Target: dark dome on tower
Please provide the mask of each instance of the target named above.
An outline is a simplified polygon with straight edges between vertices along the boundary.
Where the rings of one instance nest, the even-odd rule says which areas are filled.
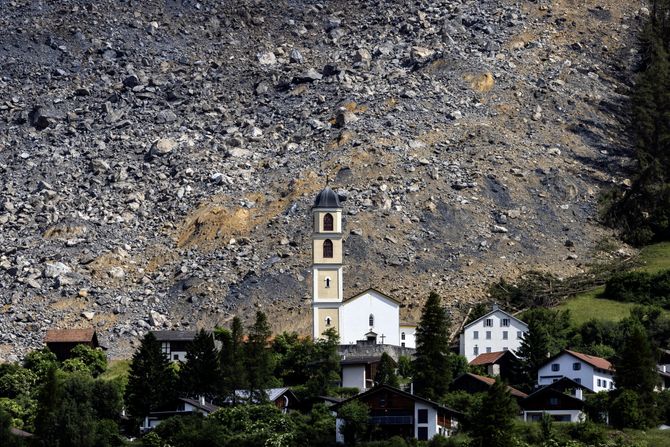
[[[330,187],[326,187],[318,194],[315,200],[314,208],[341,208],[341,207],[338,195]]]

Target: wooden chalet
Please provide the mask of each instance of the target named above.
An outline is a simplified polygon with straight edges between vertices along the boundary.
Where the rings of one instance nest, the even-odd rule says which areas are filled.
[[[352,401],[357,401],[369,407],[369,425],[375,428],[370,435],[370,439],[385,439],[395,436],[400,436],[404,438],[414,438],[420,440],[428,440],[437,435],[450,436],[458,425],[459,412],[437,403],[383,384],[363,393],[345,400],[331,407],[336,413],[345,404]],[[338,443],[345,442],[339,428],[346,422],[338,417],[336,421],[336,439]]]
[[[512,351],[506,350],[508,351],[501,351],[481,354],[468,363],[472,366],[476,366],[481,368],[483,372],[490,376],[498,376],[505,380],[509,380],[513,374],[513,372],[519,365],[519,360]]]
[[[95,349],[100,347],[96,332],[93,328],[87,328],[83,329],[48,329],[44,340],[46,345],[56,356],[59,361],[63,361],[69,358],[71,350],[78,345],[85,345]]]
[[[593,393],[587,387],[569,378],[565,377],[557,381],[542,387],[532,393],[521,402],[521,407],[523,411],[523,417],[524,421],[537,421],[541,420],[543,415],[547,413],[555,422],[580,422],[585,419],[584,406],[584,396],[588,393]]]
[[[475,374],[469,373],[464,373],[455,379],[450,386],[450,391],[464,391],[473,394],[483,392],[488,392],[489,388],[495,383],[496,379]],[[519,403],[528,396],[524,393],[508,385],[508,389],[513,398],[515,398]]]

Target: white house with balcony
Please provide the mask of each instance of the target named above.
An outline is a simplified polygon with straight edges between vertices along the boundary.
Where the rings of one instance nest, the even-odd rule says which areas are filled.
[[[460,354],[466,357],[469,362],[481,354],[486,353],[505,351],[509,350],[513,352],[517,351],[521,345],[524,335],[528,330],[527,324],[510,314],[500,309],[497,305],[493,305],[491,312],[488,313],[466,325],[463,330],[460,337]]]
[[[607,360],[602,358],[568,350],[565,350],[560,353],[548,359],[546,363],[541,366],[538,371],[538,385],[543,386],[551,384],[558,381],[564,377],[570,378],[570,379],[594,392],[605,391],[609,391],[615,389],[614,377],[615,371],[613,365]]]

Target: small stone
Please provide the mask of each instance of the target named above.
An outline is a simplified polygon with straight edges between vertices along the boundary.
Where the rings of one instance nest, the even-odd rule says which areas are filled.
[[[492,231],[495,233],[508,233],[508,229],[505,227],[497,225],[493,225]]]
[[[358,117],[354,113],[349,111],[345,109],[341,109],[338,113],[336,117],[336,127],[344,127],[349,124],[358,120]]]
[[[125,277],[125,272],[121,267],[115,266],[109,269],[107,273],[111,277],[115,279],[121,279]]]
[[[358,235],[359,236],[363,234],[363,230],[359,228],[354,229],[350,230],[350,233],[354,235]]]
[[[434,51],[430,49],[423,47],[418,46],[414,46],[411,50],[410,57],[416,62],[422,62],[426,60],[434,55]]]
[[[89,321],[93,319],[95,315],[95,312],[89,311],[83,311],[81,315]]]
[[[257,53],[256,58],[260,65],[267,66],[273,65],[277,63],[276,57],[274,53],[270,51],[264,51],[266,52],[261,52]]]
[[[289,59],[291,63],[302,64],[303,62],[303,57],[299,50],[294,48],[295,49],[292,49],[289,55]]]
[[[73,270],[62,262],[47,262],[44,269],[43,276],[47,278],[56,278],[60,276],[69,274]]]
[[[161,138],[154,143],[152,147],[152,152],[158,155],[163,155],[167,154],[171,152],[176,148],[178,144],[174,139],[170,138]]]

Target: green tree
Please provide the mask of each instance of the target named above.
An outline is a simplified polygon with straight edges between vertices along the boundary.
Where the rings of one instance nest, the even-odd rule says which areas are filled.
[[[12,434],[11,430],[12,426],[12,417],[4,409],[0,408],[0,444],[4,447],[19,447],[24,445],[22,439]]]
[[[58,361],[54,353],[46,347],[40,350],[32,351],[26,355],[23,364],[24,367],[36,374],[39,382],[43,383],[51,369],[58,368]]]
[[[301,338],[296,332],[285,332],[276,336],[272,344],[272,351],[275,358],[275,369],[274,376],[282,380],[284,386],[294,386],[306,383],[310,378],[309,370],[315,354],[315,348],[314,344],[310,338],[306,337]]]
[[[368,431],[369,407],[364,404],[354,400],[343,405],[337,412],[338,416],[343,422],[340,431],[344,439],[345,445],[355,445],[362,440]]]
[[[338,353],[339,337],[336,331],[332,327],[324,332],[322,337],[314,342],[314,348],[312,358],[309,366],[309,378],[306,384],[309,396],[313,398],[323,395],[329,394],[339,383],[340,376],[338,372],[340,367]]]
[[[250,330],[246,347],[245,354],[246,368],[248,381],[249,397],[252,402],[263,402],[267,400],[267,396],[265,390],[271,384],[273,367],[271,354],[269,348],[268,343],[271,333],[269,325],[267,321],[267,316],[262,311],[258,311],[253,325]]]
[[[435,292],[431,292],[423,308],[421,318],[416,331],[416,352],[413,364],[414,376],[414,386],[417,394],[426,398],[438,401],[442,399],[448,391],[448,387],[453,377],[452,355],[449,348],[449,321],[441,304],[441,299]]]
[[[477,414],[473,419],[471,433],[473,440],[475,446],[484,447],[508,447],[514,428],[514,421],[518,413],[518,407],[510,394],[508,387],[501,380],[496,380],[496,382],[490,387],[482,401],[482,403]]]
[[[141,419],[151,411],[173,400],[175,396],[175,374],[162,350],[160,345],[153,333],[148,332],[143,339],[139,348],[134,354],[131,362],[125,396],[126,405],[130,414],[137,420]]]
[[[62,387],[57,376],[57,369],[53,367],[45,373],[45,380],[40,390],[38,401],[38,411],[35,424],[36,432],[45,447],[58,446],[59,436],[61,430],[58,417],[59,403],[62,398]]]
[[[381,357],[380,363],[376,374],[374,380],[376,385],[387,385],[398,388],[399,382],[396,372],[396,364],[394,360],[385,352],[384,352]]]
[[[245,365],[244,331],[241,320],[234,316],[230,330],[224,329],[220,329],[217,334],[217,338],[221,341],[222,345],[219,354],[219,369],[221,376],[219,383],[219,395],[223,398],[231,396],[234,402],[236,399],[235,390],[240,390],[247,389],[247,373]]]
[[[100,348],[92,348],[85,345],[81,344],[76,346],[70,351],[71,359],[80,359],[94,378],[97,377],[107,369],[107,358],[105,352]]]
[[[640,397],[633,390],[618,390],[618,396],[613,399],[610,409],[610,422],[614,427],[621,428],[645,428],[654,423],[654,420],[647,420],[643,407],[645,406]]]
[[[628,389],[633,391],[642,396],[647,396],[651,394],[658,383],[658,374],[656,368],[656,351],[652,346],[645,330],[641,325],[636,324],[632,326],[626,338],[622,349],[615,362],[615,382],[618,388]]]
[[[201,329],[187,348],[186,358],[186,362],[180,370],[180,374],[181,389],[188,395],[193,397],[206,396],[211,399],[217,394],[218,382],[220,377],[218,355],[212,334]]]
[[[520,362],[520,372],[517,380],[519,385],[527,390],[532,389],[537,380],[537,372],[551,354],[550,348],[549,335],[545,326],[538,320],[531,320],[528,325],[528,330],[525,335],[517,352]]]

